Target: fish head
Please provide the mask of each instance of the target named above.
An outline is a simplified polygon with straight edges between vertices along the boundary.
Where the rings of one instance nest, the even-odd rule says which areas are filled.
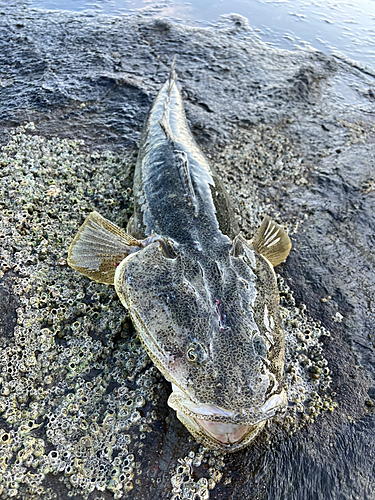
[[[128,310],[140,338],[150,357],[173,387],[168,403],[177,413],[178,418],[196,438],[211,448],[230,452],[245,447],[259,433],[267,420],[286,404],[286,396],[282,384],[284,357],[284,340],[278,308],[279,298],[273,266],[242,239],[238,239],[232,246],[225,249],[214,258],[193,258],[178,249],[171,254],[160,241],[155,241],[123,260],[117,268],[114,281],[118,296]]]

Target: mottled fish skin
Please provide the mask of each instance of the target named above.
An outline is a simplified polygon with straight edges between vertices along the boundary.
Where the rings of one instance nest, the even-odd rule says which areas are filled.
[[[134,178],[134,214],[131,226],[131,233],[138,238],[150,235],[152,231],[171,238],[181,243],[194,246],[204,244],[211,248],[215,237],[219,237],[218,245],[224,241],[223,234],[232,238],[240,231],[233,216],[227,194],[220,180],[213,171],[190,132],[185,115],[181,96],[172,70],[171,76],[160,90],[148,115],[143,129]],[[216,214],[216,206],[220,206],[220,211]],[[219,223],[221,231],[217,232]]]
[[[89,217],[78,233],[69,250],[69,264],[84,274],[99,281],[98,276],[103,270],[102,282],[114,283],[121,301],[128,310],[140,338],[153,362],[172,384],[173,391],[167,403],[177,411],[177,416],[195,437],[209,447],[231,452],[243,448],[258,434],[267,419],[287,402],[282,384],[285,349],[279,309],[279,296],[273,266],[284,260],[290,249],[289,239],[281,227],[266,218],[251,245],[239,233],[225,190],[192,136],[186,120],[181,97],[172,68],[170,77],[159,92],[147,117],[141,140],[134,181],[135,212],[128,229],[135,239],[123,232],[123,255],[121,259],[121,229],[112,230],[110,223],[95,213]],[[116,247],[116,270],[111,271],[110,256],[111,236]],[[88,263],[92,254],[103,261],[102,267]],[[108,227],[108,242],[95,232],[99,226],[102,234]]]

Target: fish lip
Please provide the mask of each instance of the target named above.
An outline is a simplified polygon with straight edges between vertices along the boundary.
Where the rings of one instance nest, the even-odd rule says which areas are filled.
[[[276,411],[286,406],[287,402],[287,396],[284,389],[279,393],[271,395],[264,403],[261,407],[256,407],[230,410],[230,409],[211,404],[200,403],[196,403],[183,391],[172,382],[173,391],[168,399],[168,405],[176,411],[182,412],[187,416],[196,420],[200,420],[214,422],[252,426],[260,424],[275,415]]]
[[[284,390],[279,394],[274,394],[268,398],[262,407],[242,410],[231,410],[217,406],[193,402],[191,398],[174,384],[172,383],[173,391],[168,400],[168,405],[176,411],[178,418],[195,438],[199,442],[211,449],[231,453],[241,450],[250,444],[261,431],[268,419],[274,415],[277,409],[286,406],[287,398]]]

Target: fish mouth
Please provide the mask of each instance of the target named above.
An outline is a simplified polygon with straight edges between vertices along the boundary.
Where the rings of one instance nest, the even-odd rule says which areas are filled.
[[[200,419],[192,417],[180,411],[177,411],[177,417],[194,436],[210,448],[214,449],[223,450],[231,452],[236,451],[248,445],[263,428],[265,421],[255,425],[246,425],[226,423]]]
[[[168,400],[168,405],[176,410],[178,418],[195,438],[200,441],[209,448],[223,451],[232,452],[239,450],[247,446],[260,432],[263,428],[267,420],[272,417],[279,408],[285,406],[286,402],[286,396],[285,392],[272,395],[260,408],[248,410],[232,410],[210,404],[195,403],[183,392],[176,386],[172,383],[173,391]]]

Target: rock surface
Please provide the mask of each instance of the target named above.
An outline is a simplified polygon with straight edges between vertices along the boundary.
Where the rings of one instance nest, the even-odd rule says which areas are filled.
[[[0,11],[0,142],[5,146],[0,156],[1,197],[0,316],[2,358],[0,362],[0,442],[1,498],[132,498],[291,499],[374,499],[375,483],[375,357],[375,180],[374,73],[315,51],[286,52],[263,45],[241,17],[228,15],[216,28],[189,28],[142,14],[120,18],[8,8]],[[317,346],[309,359],[327,361],[332,382],[323,402],[329,410],[314,418],[314,411],[306,412],[307,425],[295,425],[292,430],[279,418],[250,448],[224,458],[196,445],[165,403],[171,388],[147,359],[113,290],[74,274],[65,264],[69,242],[87,213],[94,208],[123,227],[131,214],[131,187],[136,147],[143,121],[155,95],[165,79],[175,53],[180,84],[191,129],[237,203],[236,211],[243,233],[250,238],[264,212],[287,224],[293,241],[292,253],[279,271],[294,294],[295,304],[284,283],[283,307],[296,317],[294,327],[300,331],[306,314],[313,330],[325,327],[331,335],[322,337],[324,360]],[[305,329],[304,345],[310,346]]]

